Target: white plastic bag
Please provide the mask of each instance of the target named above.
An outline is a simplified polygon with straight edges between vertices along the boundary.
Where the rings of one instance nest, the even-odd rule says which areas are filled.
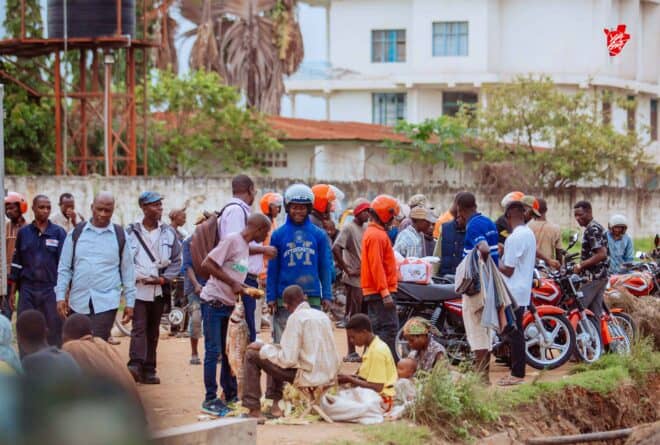
[[[322,409],[333,421],[359,423],[364,425],[382,423],[384,420],[384,414],[381,404],[381,396],[373,390],[362,388],[341,389],[335,396],[327,394],[322,397],[320,403]]]

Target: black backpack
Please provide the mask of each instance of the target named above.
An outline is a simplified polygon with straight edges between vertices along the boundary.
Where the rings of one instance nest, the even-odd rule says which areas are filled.
[[[119,267],[120,277],[121,279],[121,269],[123,253],[126,242],[126,238],[125,233],[123,227],[117,224],[113,224],[118,244],[119,263]],[[74,268],[76,248],[77,243],[87,223],[88,222],[84,221],[77,224],[73,230],[72,235],[72,252],[71,269],[73,273]]]

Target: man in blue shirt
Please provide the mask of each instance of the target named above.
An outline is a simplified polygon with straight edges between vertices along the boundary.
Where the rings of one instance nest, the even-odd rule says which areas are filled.
[[[633,249],[633,243],[631,237],[626,233],[627,229],[627,221],[624,215],[616,214],[610,218],[609,227],[607,234],[610,264],[609,265],[609,273],[616,274],[625,272],[624,263],[632,262],[634,258]]]
[[[466,231],[464,241],[464,249],[463,256],[467,255],[471,250],[477,248],[484,260],[490,255],[497,266],[499,261],[498,244],[498,231],[496,225],[488,218],[478,212],[475,196],[469,192],[461,192],[456,196],[457,208],[457,218],[466,221]],[[471,296],[463,295],[463,317],[467,338],[471,348],[475,355],[475,368],[483,375],[484,380],[488,381],[491,343],[489,330],[481,325],[480,321],[481,315],[476,311],[484,305],[479,300],[479,295]]]
[[[329,239],[326,232],[312,224],[309,218],[314,200],[314,196],[310,188],[303,184],[293,184],[285,193],[284,200],[287,216],[286,223],[272,233],[271,246],[277,249],[277,255],[268,263],[267,286],[267,301],[273,317],[273,336],[275,343],[279,343],[280,338],[286,324],[289,314],[283,304],[282,296],[284,289],[291,285],[299,285],[307,296],[310,306],[317,309],[328,309],[332,298],[332,276],[333,262]]]
[[[35,218],[32,223],[20,229],[17,236],[14,255],[12,260],[11,275],[10,279],[14,282],[10,290],[10,295],[14,295],[16,286],[19,290],[18,315],[29,309],[39,310],[45,317],[48,328],[48,341],[50,345],[61,346],[61,330],[62,324],[57,314],[54,288],[56,284],[58,263],[62,250],[62,245],[66,236],[64,229],[50,222],[51,204],[49,198],[43,195],[36,195],[33,201],[33,210]]]
[[[111,223],[115,202],[113,196],[108,192],[101,192],[95,197],[91,206],[92,218],[87,222],[80,223],[82,228],[74,250],[73,236],[75,229],[67,235],[58,268],[57,285],[55,290],[59,315],[65,319],[70,311],[88,316],[92,322],[93,335],[107,340],[110,336],[123,290],[126,302],[124,310],[123,322],[127,323],[132,317],[136,293],[135,282],[135,270],[130,247],[127,243],[120,247],[118,235],[126,241],[128,237],[121,227]]]

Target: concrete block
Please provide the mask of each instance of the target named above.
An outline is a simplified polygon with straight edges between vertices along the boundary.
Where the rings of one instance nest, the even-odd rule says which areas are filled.
[[[157,431],[152,434],[152,444],[159,445],[256,445],[257,421],[252,419],[220,419],[211,421],[198,423]]]

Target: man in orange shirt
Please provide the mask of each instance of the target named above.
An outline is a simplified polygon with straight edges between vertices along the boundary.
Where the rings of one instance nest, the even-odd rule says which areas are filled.
[[[398,321],[396,307],[392,295],[397,289],[397,271],[394,253],[387,232],[390,225],[399,212],[399,205],[396,199],[387,195],[379,195],[373,200],[369,209],[372,219],[363,235],[362,246],[361,285],[368,314],[374,333],[386,343],[395,357],[395,341],[398,329]]]

